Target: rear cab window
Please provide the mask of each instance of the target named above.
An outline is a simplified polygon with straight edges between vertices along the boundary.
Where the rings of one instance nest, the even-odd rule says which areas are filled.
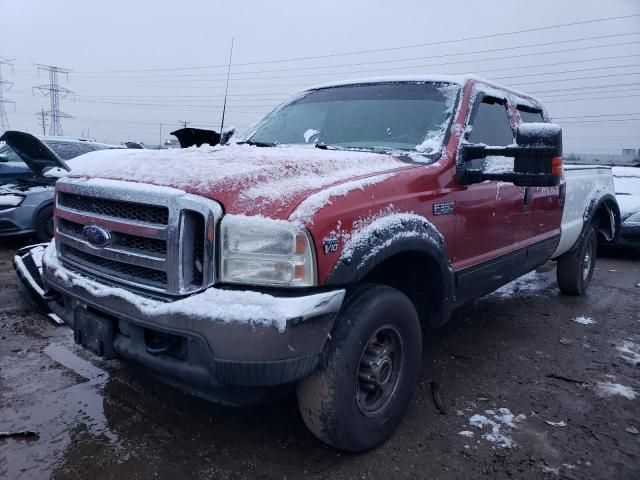
[[[546,123],[544,117],[542,110],[527,106],[521,105],[517,105],[517,109],[519,113],[520,117],[522,123]]]
[[[499,99],[494,97],[485,96],[478,106],[475,116],[472,120],[472,129],[467,139],[470,143],[481,144],[492,146],[504,146],[512,144],[514,140],[514,135],[507,109],[506,103],[503,99]]]
[[[469,143],[478,144],[484,144],[488,146],[506,146],[514,143],[514,133],[508,111],[506,101],[497,97],[485,96],[477,106],[477,109],[471,120],[471,131],[466,139]],[[469,162],[469,168],[475,170],[485,170],[487,166],[486,162],[497,162],[501,164],[506,162],[512,164],[514,160],[504,157],[488,157],[485,159],[474,159]]]

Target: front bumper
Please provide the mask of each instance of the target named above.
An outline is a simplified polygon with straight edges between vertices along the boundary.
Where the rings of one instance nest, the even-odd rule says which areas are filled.
[[[120,356],[135,362],[175,381],[200,387],[243,386],[268,386],[289,383],[306,377],[315,369],[345,295],[344,289],[306,295],[281,297],[249,291],[239,291],[214,288],[174,301],[155,298],[96,281],[61,264],[52,245],[43,254],[43,290],[59,292],[65,300],[64,321],[74,329],[76,341],[107,357]]]

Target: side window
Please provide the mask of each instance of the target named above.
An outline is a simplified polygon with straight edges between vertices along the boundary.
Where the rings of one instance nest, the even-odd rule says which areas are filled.
[[[471,143],[482,143],[491,146],[505,146],[514,143],[514,137],[506,107],[505,101],[490,97],[485,97],[479,106],[474,119],[471,132],[467,139]]]
[[[545,121],[541,110],[519,105],[517,107],[522,123],[544,123]]]

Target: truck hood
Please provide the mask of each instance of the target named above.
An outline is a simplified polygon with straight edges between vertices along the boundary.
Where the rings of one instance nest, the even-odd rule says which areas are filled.
[[[356,188],[372,183],[371,177],[380,177],[381,181],[397,170],[416,166],[391,155],[366,152],[325,150],[302,146],[264,148],[246,145],[214,146],[203,145],[179,150],[106,150],[89,153],[77,161],[69,161],[73,177],[102,178],[171,187],[219,201],[227,213],[251,215],[261,215],[273,218],[286,219],[301,202],[312,194],[327,188],[343,184]]]
[[[70,169],[63,160],[45,144],[41,140],[34,136],[25,132],[15,131],[7,131],[0,137],[0,141],[3,141],[12,148],[15,152],[36,175],[41,176],[45,168],[60,168],[68,171]]]

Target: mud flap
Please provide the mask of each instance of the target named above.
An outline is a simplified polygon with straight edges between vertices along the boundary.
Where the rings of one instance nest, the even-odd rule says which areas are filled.
[[[113,348],[114,332],[114,325],[112,320],[100,317],[89,312],[84,309],[77,309],[75,313],[74,332],[74,338],[75,342],[91,351],[97,355],[108,359],[112,359],[118,356]]]

